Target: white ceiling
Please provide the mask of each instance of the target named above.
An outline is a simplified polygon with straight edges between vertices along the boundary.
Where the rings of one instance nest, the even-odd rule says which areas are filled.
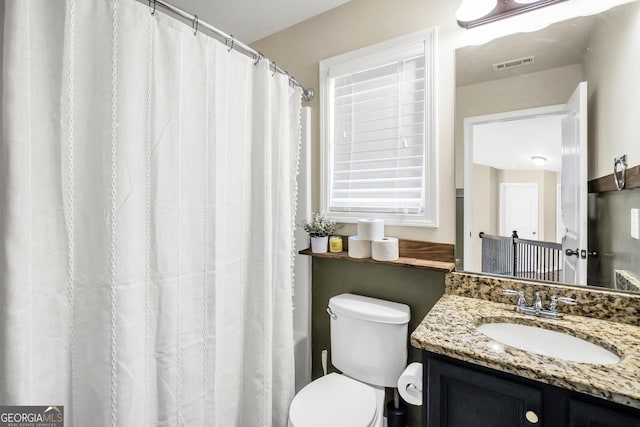
[[[166,0],[170,3],[192,14],[198,15],[199,19],[208,23],[247,44],[252,43],[265,37],[348,2],[349,0],[229,0]]]
[[[473,163],[480,164],[503,170],[546,170],[561,171],[561,124],[562,116],[557,115],[525,119],[478,124],[473,127]],[[531,156],[541,156],[547,158],[546,166],[535,166],[531,160]]]
[[[597,19],[597,16],[587,16],[560,22],[533,33],[519,33],[497,39],[483,45],[461,48],[456,51],[456,86],[464,86],[568,65],[581,63],[589,42],[592,30]],[[522,58],[535,55],[535,64],[499,71],[493,71],[493,64]]]

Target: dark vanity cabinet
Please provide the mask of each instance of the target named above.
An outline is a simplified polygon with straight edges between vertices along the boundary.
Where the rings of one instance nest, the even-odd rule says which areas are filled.
[[[423,427],[603,427],[640,427],[640,411],[621,405],[534,381],[423,351],[424,381]]]
[[[528,411],[531,418],[537,417],[542,411],[543,392],[538,388],[505,379],[435,358],[427,359],[428,388],[426,405],[427,411],[426,426],[469,427],[509,427],[534,425],[523,420]]]
[[[606,408],[601,405],[583,402],[579,400],[571,399],[569,403],[569,427],[636,427],[640,426],[640,419],[638,415],[628,414],[612,408]]]

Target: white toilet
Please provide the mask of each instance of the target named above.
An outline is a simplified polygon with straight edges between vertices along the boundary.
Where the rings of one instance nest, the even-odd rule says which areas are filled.
[[[289,427],[379,427],[383,425],[384,387],[397,387],[398,378],[406,367],[407,357],[407,338],[410,310],[407,305],[351,294],[341,294],[330,299],[327,311],[331,317],[330,323],[332,364],[343,374],[331,373],[312,382],[305,387],[294,397],[289,410]]]

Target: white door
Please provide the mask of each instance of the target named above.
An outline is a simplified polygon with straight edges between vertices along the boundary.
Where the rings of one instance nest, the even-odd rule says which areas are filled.
[[[518,237],[524,239],[535,240],[539,240],[538,229],[538,183],[500,183],[500,236],[511,236],[513,231],[517,231]]]
[[[562,214],[566,231],[562,240],[562,250],[564,255],[564,282],[570,284],[586,284],[587,274],[587,123],[587,82],[581,82],[572,95],[566,105],[566,114],[562,123],[562,169],[561,174]]]

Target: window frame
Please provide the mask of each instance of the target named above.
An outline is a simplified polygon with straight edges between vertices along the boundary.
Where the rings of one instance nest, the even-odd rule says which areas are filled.
[[[437,32],[435,27],[392,39],[323,60],[319,63],[320,81],[320,208],[328,217],[342,223],[357,223],[358,219],[372,216],[383,219],[387,225],[429,227],[434,228],[438,227],[439,217],[437,123],[436,61],[437,55]],[[402,57],[401,53],[414,51],[417,43],[423,43],[425,58],[425,124],[423,165],[424,169],[423,184],[425,213],[418,214],[355,212],[329,211],[329,199],[331,195],[332,175],[332,147],[333,121],[332,88],[331,80],[342,75],[351,74],[384,60],[392,61]]]

